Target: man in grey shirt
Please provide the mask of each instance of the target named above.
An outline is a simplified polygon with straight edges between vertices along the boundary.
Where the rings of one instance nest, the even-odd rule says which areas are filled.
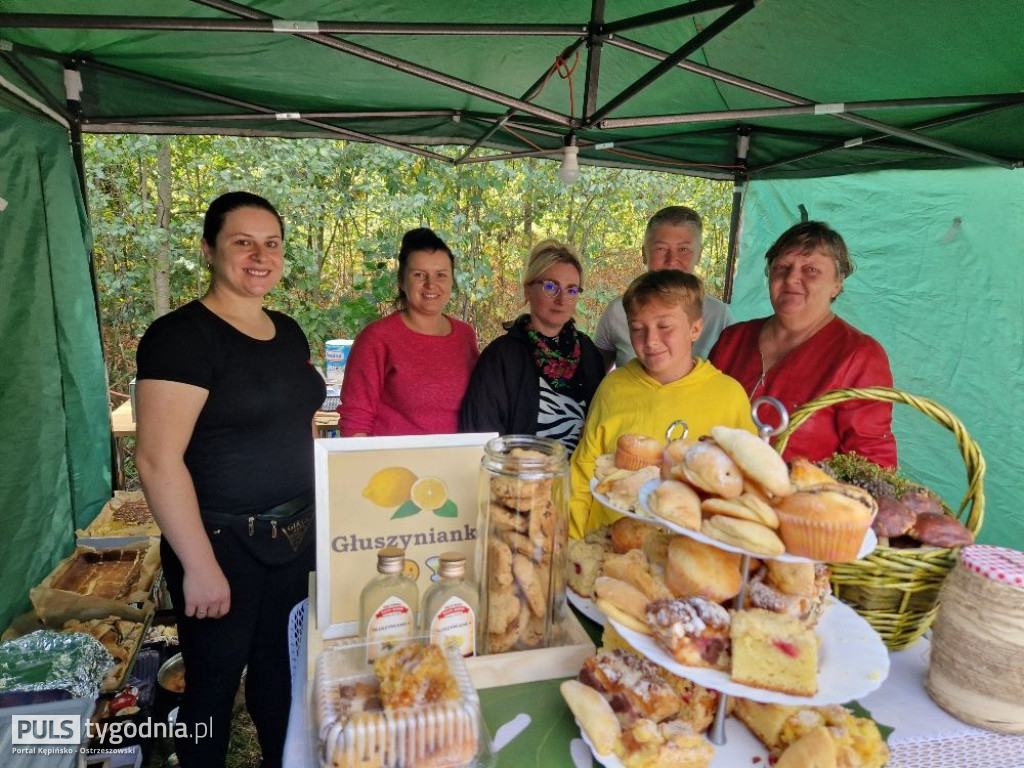
[[[648,271],[675,269],[691,273],[699,261],[702,251],[702,222],[699,214],[691,208],[680,206],[669,206],[655,213],[648,222],[645,232],[643,251]],[[599,321],[593,339],[609,369],[613,363],[619,367],[635,357],[621,295],[610,302]],[[693,345],[693,355],[706,359],[723,329],[734,322],[728,305],[716,298],[705,294],[703,310],[704,328],[699,338]]]

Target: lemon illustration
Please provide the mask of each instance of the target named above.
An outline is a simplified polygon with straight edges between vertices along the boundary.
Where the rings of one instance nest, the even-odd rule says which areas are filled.
[[[427,476],[414,481],[410,491],[410,498],[421,510],[432,511],[439,509],[448,499],[448,490],[443,480],[433,476]]]
[[[406,558],[403,563],[403,573],[414,581],[418,579],[420,570],[418,565],[414,560]]]
[[[404,467],[390,467],[377,471],[370,479],[361,494],[374,504],[381,507],[395,507],[410,499],[411,490],[417,481],[416,474]]]

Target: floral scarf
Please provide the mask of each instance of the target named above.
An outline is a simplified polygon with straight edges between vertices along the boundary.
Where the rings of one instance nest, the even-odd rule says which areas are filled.
[[[557,337],[547,337],[529,326],[529,315],[523,315],[517,322],[521,323],[532,344],[532,353],[537,367],[544,378],[555,391],[563,392],[570,389],[570,383],[576,372],[581,358],[581,345],[572,320],[566,323]]]

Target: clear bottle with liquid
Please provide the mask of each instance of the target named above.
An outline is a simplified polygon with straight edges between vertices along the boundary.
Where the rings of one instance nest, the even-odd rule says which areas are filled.
[[[465,658],[476,654],[478,623],[478,606],[479,596],[477,587],[466,579],[466,556],[457,552],[447,552],[440,555],[438,571],[439,581],[431,586],[424,594],[421,613],[423,625],[422,632],[429,635],[432,643],[443,646],[451,644],[457,645]]]
[[[405,550],[398,547],[385,547],[378,551],[377,574],[363,588],[360,598],[360,635],[370,644],[366,661],[371,662],[375,659],[379,649],[412,636],[417,626],[416,617],[419,599],[419,592],[416,582],[404,573]]]

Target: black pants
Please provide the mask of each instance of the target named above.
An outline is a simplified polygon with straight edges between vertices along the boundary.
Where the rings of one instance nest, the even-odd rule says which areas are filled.
[[[244,667],[248,667],[246,682],[246,704],[256,728],[263,758],[263,768],[281,767],[291,699],[291,681],[288,647],[288,620],[291,609],[308,595],[308,573],[315,569],[314,536],[308,536],[304,548],[291,563],[271,568],[254,559],[230,530],[207,527],[215,556],[230,585],[230,611],[220,619],[200,619],[184,617],[183,567],[166,540],[161,543],[162,565],[172,601],[177,613],[180,645],[186,672],[186,685],[177,721],[188,726],[188,738],[177,738],[174,746],[182,768],[217,768],[224,765],[229,740],[232,709]],[[195,739],[197,727],[210,729],[205,738]]]

